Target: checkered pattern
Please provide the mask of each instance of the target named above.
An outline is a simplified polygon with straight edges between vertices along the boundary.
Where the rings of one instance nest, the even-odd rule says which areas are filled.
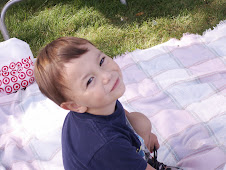
[[[120,100],[127,111],[136,111],[144,113],[152,122],[154,132],[158,136],[161,147],[158,152],[159,153],[158,160],[168,165],[175,165],[187,168],[203,170],[209,169],[222,168],[226,161],[226,24],[222,23],[222,27],[217,29],[222,34],[218,36],[212,32],[206,32],[204,36],[194,35],[185,35],[180,41],[173,39],[165,43],[146,50],[138,50],[115,59],[122,69],[126,86],[126,92]]]

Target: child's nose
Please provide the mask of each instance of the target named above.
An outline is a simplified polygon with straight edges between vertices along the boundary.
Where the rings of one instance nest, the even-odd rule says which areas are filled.
[[[112,76],[110,72],[106,71],[104,72],[103,72],[102,76],[103,80],[103,84],[108,84]]]

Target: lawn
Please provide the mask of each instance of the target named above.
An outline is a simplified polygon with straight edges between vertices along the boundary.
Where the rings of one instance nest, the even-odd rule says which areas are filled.
[[[6,23],[11,37],[16,37],[27,42],[30,46],[35,57],[41,47],[55,39],[62,36],[75,36],[85,38],[92,42],[109,56],[113,56],[137,49],[145,49],[164,42],[172,38],[176,38],[180,39],[185,32],[201,34],[207,29],[212,28],[218,24],[222,20],[226,20],[226,0],[208,0],[208,2],[203,0],[127,0],[127,6],[121,4],[119,0],[25,0],[15,5],[6,13]],[[2,0],[0,3],[0,9],[8,1]],[[1,34],[0,41],[3,41]]]

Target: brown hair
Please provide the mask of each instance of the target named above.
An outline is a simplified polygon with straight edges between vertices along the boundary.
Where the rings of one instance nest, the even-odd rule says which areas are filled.
[[[88,43],[93,44],[87,40],[81,38],[71,37],[63,37],[55,40],[48,44],[39,52],[35,65],[34,73],[35,75],[35,79],[38,85],[41,92],[46,96],[57,104],[59,105],[64,102],[67,101],[67,97],[65,91],[65,90],[69,88],[65,86],[65,82],[64,71],[64,64],[70,62],[71,59],[77,58],[86,53],[88,50],[85,45],[86,44]]]

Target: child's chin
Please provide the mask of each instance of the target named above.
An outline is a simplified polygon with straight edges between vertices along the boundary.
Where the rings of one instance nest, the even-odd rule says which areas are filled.
[[[120,90],[118,94],[117,99],[121,97],[122,97],[125,92],[125,86],[123,86]]]

